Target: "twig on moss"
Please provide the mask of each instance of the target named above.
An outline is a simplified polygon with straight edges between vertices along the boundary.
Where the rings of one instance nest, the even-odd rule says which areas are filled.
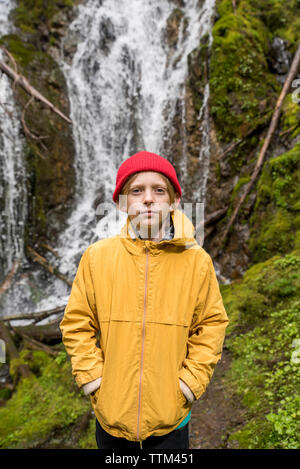
[[[14,86],[17,84],[22,87],[25,91],[27,93],[31,96],[44,104],[63,119],[72,125],[72,121],[66,116],[48,100],[32,86],[26,78],[15,70],[10,67],[6,64],[0,60],[0,68],[10,79],[14,80],[13,85]],[[4,46],[0,46],[9,57],[11,58],[11,55]],[[15,61],[14,62],[16,65]]]

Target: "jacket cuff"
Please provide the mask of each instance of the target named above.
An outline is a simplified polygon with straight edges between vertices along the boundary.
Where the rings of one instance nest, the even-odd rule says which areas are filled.
[[[179,378],[180,382],[180,387],[182,392],[186,398],[189,403],[192,403],[195,399],[195,397],[193,393],[189,387],[184,381]]]
[[[84,372],[76,373],[75,378],[75,380],[78,386],[81,387],[85,384],[86,384],[102,376],[103,372],[103,363],[99,363],[101,364],[95,369]]]
[[[200,398],[200,396],[204,393],[205,389],[204,385],[199,385],[198,381],[192,375],[187,368],[183,367],[181,369],[179,373],[179,377],[190,389],[194,395],[196,400]]]
[[[82,388],[84,393],[86,396],[97,390],[100,387],[101,383],[102,377],[98,378],[97,379],[85,384],[84,384]]]

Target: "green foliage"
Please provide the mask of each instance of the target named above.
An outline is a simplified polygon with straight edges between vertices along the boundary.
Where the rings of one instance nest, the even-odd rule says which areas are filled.
[[[17,7],[13,13],[13,18],[16,26],[26,33],[35,35],[39,27],[43,24],[46,24],[50,28],[53,18],[60,8],[69,7],[70,9],[73,5],[73,1],[71,0],[17,0]]]
[[[275,35],[287,40],[292,51],[294,51],[299,39],[300,15],[300,4],[298,0],[286,0],[283,2],[280,0],[265,0],[262,2],[259,0],[248,0],[252,7],[256,9],[261,20],[267,27],[269,31]]]
[[[249,130],[254,129],[266,121],[273,106],[275,97],[278,92],[279,88],[274,76],[269,72],[266,57],[270,40],[270,35],[268,30],[257,14],[257,10],[251,7],[251,2],[241,0],[238,4],[236,13],[232,12],[232,1],[225,0],[218,2],[219,18],[213,28],[213,40],[210,67],[211,110],[218,132],[219,139],[227,142],[244,136]]]
[[[226,388],[235,390],[247,410],[247,418],[243,428],[233,429],[229,441],[236,444],[241,448],[288,449],[299,448],[300,440],[300,397],[299,393],[300,375],[300,332],[299,323],[300,303],[299,299],[300,255],[295,252],[283,257],[277,256],[265,262],[257,264],[247,271],[242,281],[221,288],[224,302],[231,321],[229,335],[226,344],[232,355],[232,365],[226,376]],[[253,296],[260,299],[253,301]],[[247,298],[249,303],[246,308]]]
[[[282,112],[280,122],[281,133],[287,133],[290,139],[295,139],[300,132],[300,112],[299,105],[291,99],[291,95],[289,93],[286,97],[282,106]],[[294,91],[297,89],[295,88],[292,90]]]
[[[95,423],[95,419],[91,419],[89,423],[89,426],[87,430],[81,437],[79,440],[78,447],[81,449],[98,449],[95,436],[96,427]]]
[[[51,444],[51,439],[57,432],[61,432],[69,437],[72,432],[72,427],[76,422],[90,407],[90,402],[78,391],[72,376],[70,362],[66,358],[66,353],[62,352],[54,359],[39,351],[30,352],[24,349],[21,354],[21,361],[29,365],[34,374],[31,378],[22,379],[18,384],[17,389],[4,407],[0,408],[0,448],[35,448],[47,443]]]

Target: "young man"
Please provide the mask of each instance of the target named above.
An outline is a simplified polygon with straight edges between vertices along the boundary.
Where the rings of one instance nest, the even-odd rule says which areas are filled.
[[[73,372],[77,383],[90,398],[96,417],[96,436],[98,447],[103,449],[132,448],[139,446],[145,449],[189,448],[188,424],[192,405],[204,392],[211,378],[215,366],[220,359],[228,319],[224,307],[211,257],[195,240],[193,223],[177,208],[180,201],[181,190],[174,167],[164,157],[148,152],[139,152],[123,162],[118,171],[113,199],[119,209],[129,214],[120,234],[97,242],[89,246],[82,255],[61,326],[64,345],[71,358]]]

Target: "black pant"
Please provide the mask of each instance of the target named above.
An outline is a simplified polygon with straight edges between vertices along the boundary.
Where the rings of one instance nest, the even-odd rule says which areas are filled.
[[[173,431],[165,435],[159,436],[151,436],[142,441],[142,449],[189,449],[189,422],[183,427]],[[116,449],[120,448],[125,449],[140,449],[140,442],[130,441],[125,438],[114,437],[105,431],[101,426],[96,418],[96,438],[98,449]]]

